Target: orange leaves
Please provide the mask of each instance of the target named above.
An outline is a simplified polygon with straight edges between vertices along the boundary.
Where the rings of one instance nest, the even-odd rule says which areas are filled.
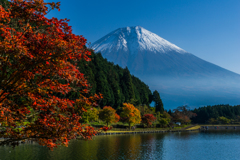
[[[83,112],[86,111],[85,106],[97,106],[96,102],[102,95],[96,95],[88,97],[84,96],[88,94],[90,89],[84,76],[78,69],[75,64],[78,60],[84,59],[88,61],[90,52],[85,49],[86,39],[81,36],[73,34],[67,19],[61,20],[54,18],[48,19],[45,16],[49,10],[47,6],[50,5],[51,9],[59,9],[59,3],[46,3],[42,0],[10,0],[10,9],[6,10],[0,5],[0,80],[0,123],[5,125],[5,129],[2,134],[8,136],[4,137],[11,143],[11,139],[32,138],[36,139],[40,144],[45,145],[51,148],[61,144],[67,145],[69,140],[76,138],[77,135],[82,135],[85,139],[89,139],[98,132],[93,128],[86,126],[82,126],[79,122],[80,118],[79,111]],[[80,96],[78,100],[71,100],[64,97],[70,92],[75,92],[75,88],[71,88],[73,84],[80,88]],[[21,126],[22,130],[16,129]],[[70,59],[75,63],[70,63]]]
[[[115,114],[115,121],[113,122],[117,123],[120,119],[120,116],[116,113]]]
[[[141,122],[141,118],[140,111],[131,104],[129,103],[123,103],[123,107],[124,106],[122,110],[121,116],[123,119],[124,120],[128,123],[129,123],[129,126],[137,124]]]
[[[0,4],[0,21],[7,22],[9,22],[10,18],[9,20],[9,12],[7,12]]]

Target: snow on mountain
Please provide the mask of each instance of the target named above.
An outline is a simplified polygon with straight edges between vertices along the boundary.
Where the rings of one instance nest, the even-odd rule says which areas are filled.
[[[130,27],[120,28],[112,32],[100,39],[94,43],[92,48],[97,52],[111,51],[112,50],[116,51],[120,50],[129,51],[130,54],[137,54],[139,50],[140,51],[150,51],[156,53],[166,53],[170,51],[175,51],[179,53],[185,53],[187,52],[157,35],[139,26],[135,26],[137,27]]]
[[[240,87],[239,83],[240,79],[240,75],[201,59],[192,54],[191,54],[157,35],[139,26],[131,27],[120,28],[108,34],[94,43],[92,47],[96,52],[101,52],[102,56],[110,61],[123,67],[127,66],[131,73],[138,77],[150,86],[150,89],[159,91],[162,96],[164,104],[168,108],[172,108],[186,104],[194,106],[221,104],[234,104],[232,105],[240,104]]]
[[[127,66],[132,73],[138,76],[149,76],[149,74],[155,75],[167,76],[169,75],[177,77],[188,76],[205,76],[209,77],[215,74],[220,74],[221,76],[225,76],[232,75],[230,72],[220,67],[203,60],[187,52],[179,47],[175,45],[155,34],[139,26],[134,27],[130,27],[120,28],[108,34],[94,43],[92,47],[96,52],[101,52],[104,58],[107,58],[108,60],[120,65],[122,68]]]

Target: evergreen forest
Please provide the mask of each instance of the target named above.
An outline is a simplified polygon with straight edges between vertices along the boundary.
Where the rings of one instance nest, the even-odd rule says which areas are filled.
[[[130,74],[130,72],[127,67],[123,69],[118,65],[113,64],[112,62],[108,62],[105,58],[102,57],[101,53],[95,53],[91,51],[90,61],[85,61],[83,60],[78,62],[79,71],[84,74],[88,82],[91,87],[90,93],[88,94],[100,93],[103,95],[103,99],[100,100],[99,104],[102,109],[105,106],[111,106],[115,109],[119,109],[124,102],[130,103],[136,105],[145,105],[149,106],[153,99],[153,95],[151,91],[147,85],[138,78]],[[68,98],[75,99],[79,97],[78,93],[74,92],[68,94]]]
[[[193,112],[197,114],[197,116],[191,118],[191,119],[193,123],[206,124],[211,123],[209,124],[214,124],[221,123],[222,120],[225,120],[225,122],[229,121],[228,123],[232,122],[232,123],[240,121],[240,105],[233,106],[226,104],[228,105],[224,105],[222,104],[220,105],[208,106],[197,108],[192,111]]]

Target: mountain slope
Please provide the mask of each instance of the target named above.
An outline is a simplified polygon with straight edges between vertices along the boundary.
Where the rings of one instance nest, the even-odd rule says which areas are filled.
[[[143,80],[145,82],[153,89],[158,89],[163,96],[163,102],[171,108],[180,105],[187,104],[195,106],[220,103],[240,103],[239,99],[240,95],[238,90],[239,88],[240,75],[203,60],[171,43],[155,34],[139,26],[134,27],[120,28],[110,33],[97,41],[93,45],[93,49],[97,52],[102,52],[103,57],[123,67],[127,66],[132,73]],[[204,97],[203,100],[199,101],[200,97]],[[176,102],[172,103],[174,99]],[[175,99],[180,99],[179,101]]]
[[[126,68],[124,69],[110,62],[103,58],[101,54],[96,54],[92,51],[90,57],[92,61],[85,61],[83,60],[78,62],[79,69],[84,75],[87,79],[91,87],[90,94],[100,93],[103,95],[103,99],[98,103],[102,109],[105,106],[110,106],[116,109],[122,106],[123,103],[127,102],[131,102],[131,100],[134,96],[135,102],[134,100],[134,105],[138,105],[143,104],[149,105],[152,101],[151,96],[152,98],[152,93],[148,86],[144,83],[138,78],[130,74],[129,70]],[[68,96],[72,99],[80,98],[78,93],[77,95],[76,92],[71,92]]]
[[[159,52],[164,53],[166,53],[170,51],[176,51],[179,53],[185,53],[187,52],[155,34],[139,26],[135,26],[137,27],[132,27],[120,28],[110,33],[94,43],[93,48],[95,48],[97,53],[99,51],[103,52],[115,50],[121,50],[127,51],[131,54],[136,54],[139,50],[144,51],[149,50],[147,51],[151,51],[155,53]]]

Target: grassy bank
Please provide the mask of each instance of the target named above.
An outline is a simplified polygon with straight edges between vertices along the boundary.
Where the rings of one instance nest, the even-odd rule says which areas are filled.
[[[135,133],[140,132],[138,133],[147,132],[159,132],[174,131],[183,131],[190,127],[192,127],[192,125],[182,125],[182,126],[171,128],[137,128],[133,130],[118,128],[112,128],[111,130],[104,132],[103,130],[102,133],[124,133],[122,134],[127,133]]]
[[[195,125],[197,126],[194,126],[190,128],[186,129],[187,130],[197,130],[201,128],[201,126],[199,125]]]

